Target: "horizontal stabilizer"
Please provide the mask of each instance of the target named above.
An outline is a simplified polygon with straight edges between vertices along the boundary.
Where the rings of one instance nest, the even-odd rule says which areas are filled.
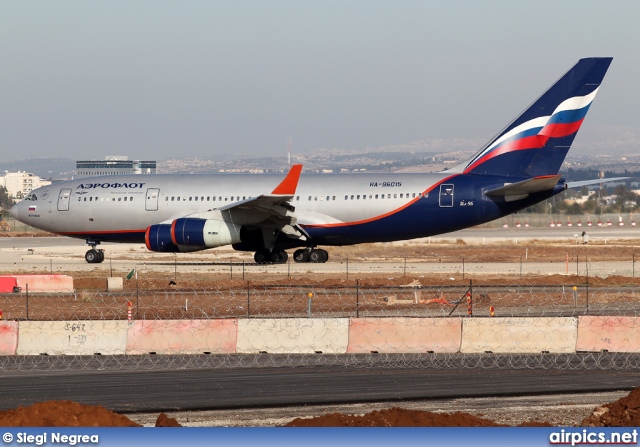
[[[511,201],[520,200],[529,196],[528,194],[554,190],[561,176],[559,175],[553,175],[551,176],[547,176],[537,177],[519,182],[510,184],[485,192],[485,195],[492,197],[504,197],[505,201]]]
[[[584,186],[588,186],[591,185],[604,183],[617,181],[621,181],[629,179],[631,177],[620,177],[616,178],[612,178],[588,180],[583,181],[569,182],[565,183],[567,188],[580,188]]]

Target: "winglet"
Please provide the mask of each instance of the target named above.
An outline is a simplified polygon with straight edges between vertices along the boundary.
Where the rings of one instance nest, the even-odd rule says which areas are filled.
[[[272,194],[289,195],[294,195],[296,191],[302,168],[302,164],[294,164],[291,168],[287,175],[283,180],[272,192]]]

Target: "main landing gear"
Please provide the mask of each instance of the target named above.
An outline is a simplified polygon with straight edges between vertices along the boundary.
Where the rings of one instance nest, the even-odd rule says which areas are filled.
[[[296,263],[302,263],[307,262],[314,263],[326,263],[328,259],[328,253],[326,250],[314,248],[308,248],[306,249],[300,249],[295,251],[293,257]]]
[[[328,259],[328,254],[326,250],[314,248],[298,249],[294,253],[293,258],[296,263],[325,263]],[[287,262],[288,258],[287,252],[283,250],[276,250],[272,251],[265,250],[254,253],[254,261],[258,264],[282,264]]]
[[[93,241],[87,241],[87,243],[92,248],[85,253],[85,259],[87,263],[102,263],[104,260],[104,251],[100,249],[96,249],[97,243]]]
[[[254,253],[254,261],[258,264],[265,264],[269,263],[276,264],[281,264],[286,263],[288,259],[288,255],[286,251],[282,250],[276,250],[272,251],[266,250],[265,250]]]

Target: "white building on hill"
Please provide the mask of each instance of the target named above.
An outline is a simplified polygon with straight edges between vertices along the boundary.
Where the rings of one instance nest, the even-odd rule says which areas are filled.
[[[0,185],[6,188],[9,196],[15,199],[21,199],[33,190],[43,186],[51,184],[51,182],[43,179],[31,173],[27,173],[23,171],[13,172],[5,171],[4,175],[0,175]]]

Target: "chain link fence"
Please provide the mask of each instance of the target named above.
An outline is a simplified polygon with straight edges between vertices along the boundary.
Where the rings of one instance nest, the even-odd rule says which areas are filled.
[[[593,315],[620,316],[640,316],[640,286],[604,286],[584,284],[568,285],[486,285],[470,283],[463,285],[379,287],[360,286],[357,281],[355,286],[283,285],[253,285],[248,281],[244,287],[208,288],[205,282],[198,288],[169,287],[152,289],[139,287],[119,292],[109,292],[102,290],[81,290],[68,293],[34,293],[24,289],[17,293],[0,294],[0,309],[5,320],[46,321],[103,320],[182,320],[241,318],[354,318],[377,317],[549,317]]]

